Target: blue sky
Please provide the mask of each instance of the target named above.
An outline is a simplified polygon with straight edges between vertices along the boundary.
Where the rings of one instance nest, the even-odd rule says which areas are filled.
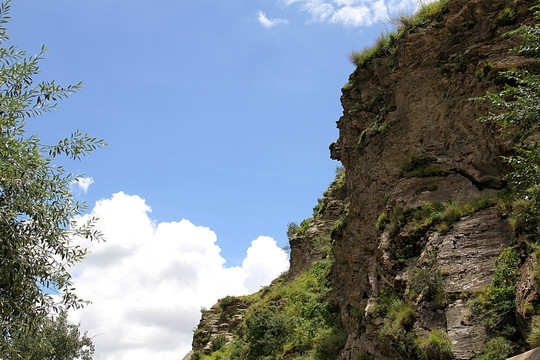
[[[66,169],[78,174],[83,173],[94,181],[85,191],[75,190],[96,213],[114,203],[138,209],[137,218],[153,227],[151,238],[161,224],[180,224],[183,218],[196,228],[208,242],[222,269],[243,269],[242,281],[229,290],[199,296],[190,305],[210,304],[228,291],[242,293],[262,285],[253,280],[249,287],[245,281],[251,276],[244,266],[249,255],[246,250],[273,244],[278,249],[287,244],[285,225],[311,216],[312,208],[333,178],[337,162],[330,160],[327,146],[339,136],[335,123],[341,114],[340,91],[354,68],[347,58],[350,52],[373,44],[379,34],[390,27],[381,21],[402,11],[411,12],[417,3],[413,0],[234,0],[222,1],[200,0],[165,1],[131,0],[66,0],[13,0],[9,28],[13,44],[33,55],[44,44],[50,48],[41,64],[43,78],[66,84],[82,81],[86,87],[60,104],[60,110],[29,121],[29,131],[38,133],[45,142],[52,143],[78,129],[107,141],[109,146],[76,163],[65,162]],[[98,359],[144,358],[151,347],[141,350],[101,347],[98,339]],[[267,250],[275,255],[276,268],[267,270],[270,277],[283,270],[280,251]],[[96,317],[81,315],[81,326],[95,330]],[[199,316],[198,311],[186,321],[189,335]],[[117,248],[129,248],[130,241],[141,245],[145,239],[128,240]],[[185,350],[189,344],[182,343],[180,348],[171,348],[170,354]],[[156,359],[177,358],[170,355],[153,353]],[[124,218],[126,226],[131,227],[138,221]],[[112,234],[106,246],[115,247],[115,238]],[[117,212],[128,214],[126,208],[119,207]],[[172,336],[171,344],[181,342]],[[117,229],[109,234],[123,233]]]

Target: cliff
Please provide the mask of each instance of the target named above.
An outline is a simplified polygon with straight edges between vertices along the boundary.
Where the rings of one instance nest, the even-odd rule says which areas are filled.
[[[192,359],[428,359],[496,359],[525,351],[528,346],[524,340],[530,331],[532,318],[539,303],[536,278],[537,254],[507,219],[509,206],[504,197],[508,167],[500,158],[510,151],[510,140],[502,137],[495,123],[476,121],[489,111],[487,104],[470,101],[490,91],[498,91],[505,84],[500,71],[534,66],[537,60],[513,54],[509,50],[519,43],[519,38],[503,35],[521,24],[533,22],[532,1],[496,0],[453,0],[438,2],[414,17],[403,17],[400,31],[380,39],[375,47],[353,56],[358,65],[342,90],[343,116],[338,120],[339,139],[330,146],[332,158],[341,161],[345,170],[339,173],[314,210],[314,217],[303,222],[290,236],[291,270],[261,292],[248,297],[223,299],[203,317],[194,337]]]

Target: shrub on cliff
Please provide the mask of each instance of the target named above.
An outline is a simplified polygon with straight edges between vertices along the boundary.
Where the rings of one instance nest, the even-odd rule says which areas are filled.
[[[274,358],[275,355],[280,352],[283,344],[286,340],[287,335],[289,331],[289,327],[288,320],[283,313],[276,313],[270,310],[266,310],[257,313],[246,319],[246,339],[249,344],[249,359],[261,359],[267,357]]]
[[[494,111],[480,119],[480,121],[493,121],[498,125],[503,136],[511,139],[513,143],[513,153],[503,158],[513,169],[505,176],[514,195],[513,213],[509,216],[518,235],[522,235],[534,242],[538,239],[540,215],[540,142],[532,135],[540,131],[540,119],[538,115],[540,104],[540,76],[525,69],[520,69],[501,73],[506,82],[503,90],[495,93],[489,92],[483,97],[473,100],[478,101],[489,101]],[[506,34],[506,36],[519,35],[522,39],[522,43],[512,50],[519,55],[539,58],[540,54],[540,25],[533,26],[523,25],[517,29]],[[540,13],[539,6],[534,6],[536,18],[540,19]]]

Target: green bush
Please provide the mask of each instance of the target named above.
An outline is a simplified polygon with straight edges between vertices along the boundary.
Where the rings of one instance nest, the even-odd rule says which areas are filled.
[[[384,324],[380,332],[384,337],[388,337],[399,341],[407,331],[411,329],[416,317],[416,312],[412,305],[407,301],[402,300],[396,297],[388,307],[388,311],[384,320]]]
[[[344,346],[347,338],[347,334],[343,328],[339,327],[333,327],[323,335],[322,339],[320,339],[316,347],[315,352],[314,360],[329,360],[334,359],[337,357]]]
[[[378,295],[376,299],[375,305],[372,311],[371,310],[371,315],[378,316],[388,314],[390,307],[394,301],[398,299],[398,298],[393,289],[385,289],[380,290]]]
[[[451,342],[447,334],[447,333],[436,330],[431,330],[427,338],[417,340],[417,346],[421,354],[422,360],[450,360],[454,358]]]
[[[191,355],[190,360],[201,360],[203,359],[203,355],[200,351],[196,351]]]
[[[531,329],[527,337],[527,341],[532,348],[540,346],[540,315],[536,315],[538,316],[534,316],[532,320]]]
[[[444,305],[445,296],[446,294],[444,288],[444,280],[442,275],[438,268],[433,263],[429,263],[419,268],[417,267],[412,270],[410,277],[410,292],[416,295],[414,296],[423,295],[425,300],[432,301],[441,306]]]
[[[448,174],[440,168],[440,166],[435,164],[436,159],[430,156],[426,155],[414,155],[407,160],[402,162],[400,166],[401,170],[400,177],[409,178],[417,177],[438,176],[443,176]]]
[[[289,325],[287,317],[282,313],[276,313],[268,309],[246,318],[246,339],[249,346],[249,359],[261,359],[268,356],[272,357],[280,353],[283,345],[287,339],[289,331]]]
[[[516,247],[509,247],[503,251],[496,261],[497,269],[491,284],[484,289],[480,294],[471,301],[470,305],[472,312],[472,317],[477,319],[489,329],[501,331],[508,323],[513,321],[515,312],[515,284],[517,279],[520,262],[520,257]]]
[[[476,358],[476,360],[503,360],[507,359],[512,352],[513,348],[512,347],[512,343],[508,340],[502,337],[497,337],[490,340],[486,345],[481,355]]]
[[[306,219],[301,222],[300,226],[295,229],[296,233],[297,234],[302,235],[306,233],[308,228],[312,225],[312,219]]]
[[[500,91],[495,93],[487,92],[485,96],[471,100],[478,102],[490,101],[493,111],[477,120],[484,122],[494,122],[502,135],[509,139],[512,152],[502,159],[511,167],[511,171],[506,174],[505,178],[508,182],[508,187],[514,200],[515,207],[510,219],[517,235],[531,241],[537,241],[539,234],[538,222],[540,218],[540,141],[534,138],[539,128],[540,122],[538,115],[538,108],[540,104],[540,77],[533,69],[508,70],[500,74],[505,79],[505,87]],[[522,40],[518,46],[511,50],[518,55],[536,58],[540,58],[540,24],[522,25],[515,30],[508,32],[505,36],[519,36]],[[513,10],[509,8],[502,12],[499,20],[506,21],[513,21]],[[540,11],[537,5],[530,9],[535,11],[535,17],[540,20]]]
[[[289,240],[296,234],[299,228],[298,224],[295,222],[289,222],[287,226],[287,236]]]
[[[233,296],[226,296],[219,301],[219,305],[222,311],[226,311],[229,307],[236,305],[239,301],[239,299],[237,297]]]
[[[211,351],[214,352],[219,350],[224,346],[227,344],[228,340],[226,335],[222,334],[220,334],[213,339],[211,345]]]

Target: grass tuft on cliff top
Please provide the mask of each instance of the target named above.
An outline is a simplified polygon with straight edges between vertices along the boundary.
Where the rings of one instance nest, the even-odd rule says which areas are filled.
[[[384,33],[379,36],[374,46],[364,48],[360,51],[352,51],[349,57],[350,61],[358,67],[362,67],[370,60],[375,57],[394,54],[397,49],[397,40],[401,38],[406,31],[437,25],[440,21],[440,17],[447,9],[448,0],[439,0],[432,3],[426,4],[424,3],[417,12],[409,15],[405,14],[401,14],[396,18],[389,21],[397,28],[397,32]]]

